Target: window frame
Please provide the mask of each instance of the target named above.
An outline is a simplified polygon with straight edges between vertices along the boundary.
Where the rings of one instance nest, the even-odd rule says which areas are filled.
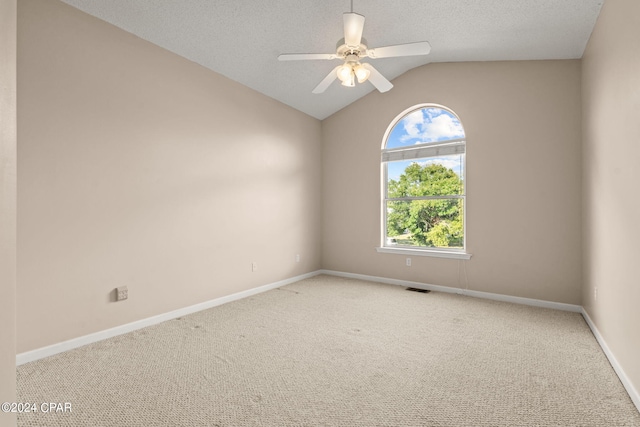
[[[471,259],[471,254],[466,251],[467,247],[467,195],[466,191],[467,181],[466,148],[467,136],[459,116],[451,109],[442,105],[431,103],[421,103],[408,108],[395,117],[387,128],[383,137],[381,151],[381,215],[380,246],[376,248],[377,252],[410,255],[459,259]],[[387,205],[389,201],[388,194],[388,165],[391,161],[418,159],[426,159],[453,154],[462,154],[462,164],[463,186],[461,195],[433,196],[426,196],[406,198],[407,201],[418,200],[459,199],[463,200],[463,248],[428,247],[422,246],[399,246],[387,244]],[[435,108],[446,111],[457,119],[463,130],[464,138],[460,138],[423,144],[417,147],[410,146],[406,147],[386,148],[390,135],[397,125],[408,115],[416,111],[428,108]],[[398,157],[401,152],[406,155]],[[428,155],[431,150],[435,153]]]

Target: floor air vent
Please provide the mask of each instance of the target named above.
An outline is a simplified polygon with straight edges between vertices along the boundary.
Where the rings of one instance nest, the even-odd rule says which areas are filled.
[[[420,289],[411,287],[407,287],[406,290],[415,292],[424,293],[429,293],[431,292],[430,290]]]

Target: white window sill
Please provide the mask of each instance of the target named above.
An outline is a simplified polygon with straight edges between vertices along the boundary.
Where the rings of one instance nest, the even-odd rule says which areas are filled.
[[[376,251],[380,253],[388,253],[395,254],[419,256],[434,257],[454,259],[470,259],[472,255],[468,253],[462,252],[457,252],[440,250],[434,249],[417,249],[403,248],[381,247],[377,247]]]

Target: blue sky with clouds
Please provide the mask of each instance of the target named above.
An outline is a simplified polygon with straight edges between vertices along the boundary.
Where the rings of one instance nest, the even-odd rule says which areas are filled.
[[[463,127],[457,117],[450,112],[439,108],[432,107],[413,111],[401,119],[393,128],[388,138],[386,148],[394,148],[409,147],[414,145],[465,138]],[[462,155],[453,155],[419,161],[417,162],[422,165],[437,163],[441,164],[453,170],[460,175],[463,159]],[[397,180],[407,166],[415,161],[388,162],[388,178]]]
[[[386,148],[394,148],[405,147],[417,144],[450,140],[455,139],[464,138],[464,132],[460,121],[449,111],[438,108],[424,108],[412,112],[401,119],[394,127],[388,139]]]

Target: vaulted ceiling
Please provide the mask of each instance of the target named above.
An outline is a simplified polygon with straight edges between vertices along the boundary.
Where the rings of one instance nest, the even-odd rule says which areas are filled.
[[[340,61],[311,61],[279,62],[276,57],[281,53],[334,53],[337,41],[343,37],[342,13],[351,11],[350,0],[62,0],[67,3],[140,37],[319,119],[323,119],[375,89],[367,82],[348,89],[335,81],[324,94],[311,94],[314,88]],[[428,56],[421,56],[367,60],[391,81],[411,69],[432,62],[566,59],[581,58],[604,0],[398,0],[354,0],[353,11],[366,16],[364,35],[370,48],[419,41],[429,41],[433,49]]]

